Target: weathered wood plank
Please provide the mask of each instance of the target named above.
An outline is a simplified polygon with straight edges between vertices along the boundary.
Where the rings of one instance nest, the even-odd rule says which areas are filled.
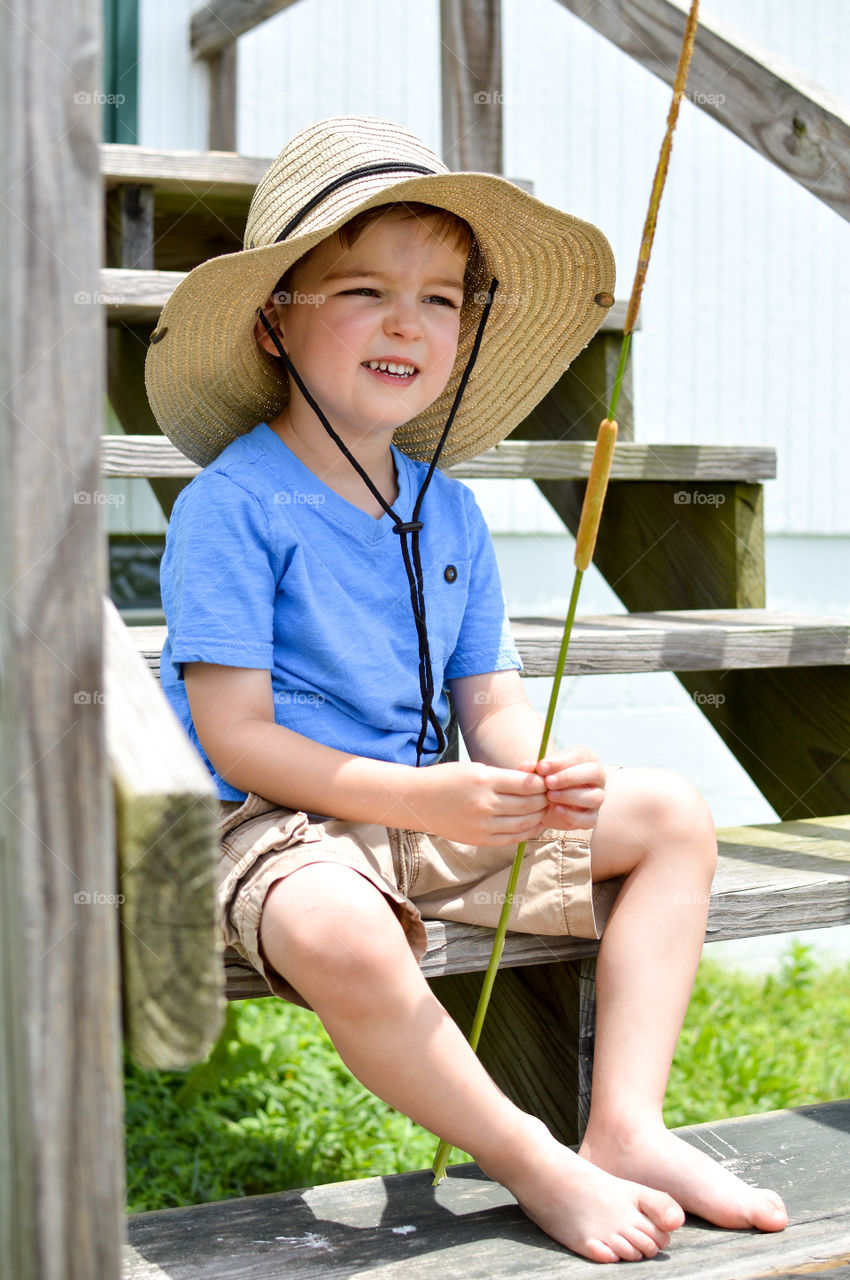
[[[433,1280],[587,1280],[600,1274],[600,1267],[555,1244],[524,1216],[511,1195],[472,1164],[451,1167],[450,1176],[435,1189],[426,1171],[131,1216],[123,1280],[263,1280],[283,1274],[296,1280]],[[674,1235],[669,1249],[640,1263],[640,1275],[676,1280],[749,1280],[815,1273],[836,1278],[850,1249],[850,1103],[840,1101],[676,1130],[685,1139],[754,1184],[775,1187],[789,1206],[790,1225],[780,1234],[725,1231],[691,1217]]]
[[[479,171],[502,174],[502,115],[501,0],[440,0],[441,113],[442,123],[442,159],[454,171]]]
[[[240,35],[252,29],[277,13],[293,4],[296,0],[214,0],[193,13],[190,22],[191,47],[195,57],[209,57],[234,41]]]
[[[797,181],[844,218],[850,218],[850,113],[846,104],[784,62],[708,14],[701,12],[685,97],[721,123],[784,173]],[[610,0],[603,5],[587,5],[581,0],[560,0],[561,4],[671,86],[683,37],[687,5],[669,0]]]
[[[566,674],[604,674],[665,671],[729,672],[735,669],[850,664],[850,618],[786,613],[762,609],[686,610],[657,613],[576,617],[565,667]],[[562,619],[511,619],[511,624],[527,677],[552,675],[555,668],[563,630]],[[161,650],[166,634],[165,626],[130,627],[131,636],[153,672],[158,675]],[[700,692],[699,681],[694,692],[694,703],[703,710],[703,699],[719,695]]]
[[[615,331],[610,319],[603,323],[594,339],[576,358],[558,381],[513,434],[512,439],[559,441],[595,440],[600,423],[607,413],[622,345],[622,329],[626,319],[624,311]],[[634,437],[634,408],[633,363],[630,359],[626,364],[617,410],[618,442],[632,441]],[[617,310],[626,303],[615,303],[608,315]]]
[[[106,261],[108,267],[149,270],[154,268],[154,193],[152,187],[135,184],[115,186],[106,195]]]
[[[640,613],[594,617],[587,615],[574,625],[566,669],[575,674],[630,672],[723,670],[850,663],[850,618],[809,616],[769,610],[687,610],[665,613]],[[563,627],[562,620],[512,619],[512,627],[528,676],[553,674]],[[694,702],[701,703],[698,688]]]
[[[184,272],[156,271],[134,271],[103,268],[101,272],[100,287],[96,300],[105,303],[108,323],[122,322],[132,324],[146,322],[155,323],[163,307],[184,276]],[[626,303],[620,302],[609,308],[599,330],[621,331],[625,321]]]
[[[142,324],[155,324],[165,303],[185,276],[184,272],[138,271],[110,268],[103,268],[100,273],[100,290],[94,300],[106,305],[107,323]]]
[[[719,863],[711,890],[706,937],[707,942],[850,924],[850,815],[846,815],[718,830]],[[478,926],[447,921],[427,920],[428,950],[421,963],[423,971],[430,979],[452,974],[481,973],[488,967],[494,931]],[[553,964],[594,955],[598,949],[596,941],[563,937],[541,937],[508,931],[500,968]],[[225,953],[228,998],[237,999],[270,994],[267,984],[229,948]]]
[[[570,1144],[580,1143],[589,1114],[595,1031],[595,957],[587,957],[576,963],[547,961],[543,964],[504,967],[494,985],[477,1051],[478,1057],[495,1082],[518,1107],[540,1118],[560,1141]],[[434,993],[467,1036],[472,1025],[481,992],[481,973],[457,972],[451,975],[428,977]],[[494,935],[487,929],[490,946]]]
[[[113,603],[104,600],[107,745],[114,788],[120,877],[125,1031],[128,1046],[137,1064],[149,1068],[179,1068],[205,1057],[220,1030],[224,1005],[219,936],[213,920],[219,851],[217,794],[209,774],[135,648]]]
[[[205,151],[162,150],[119,144],[101,144],[101,173],[106,190],[125,183],[140,183],[152,186],[157,196],[157,208],[162,202],[160,196],[177,197],[164,202],[170,207],[188,206],[198,198],[208,203],[211,208],[218,209],[222,201],[230,210],[242,206],[244,222],[254,189],[272,162],[272,157],[260,158],[212,149]],[[530,185],[526,178],[511,179],[526,190]]]
[[[809,666],[780,666],[770,670],[729,670],[724,673],[678,674],[681,682],[782,819],[806,818],[845,809],[850,791],[850,669],[845,665],[815,665]]]
[[[236,152],[237,78],[237,49],[235,39],[231,39],[206,59],[209,74],[208,125],[208,145],[211,150]],[[206,8],[201,12],[209,13]]]
[[[5,1280],[116,1280],[124,1222],[118,930],[111,802],[103,734],[101,605],[106,575],[103,505],[76,501],[75,494],[98,492],[100,435],[103,430],[103,314],[81,299],[97,290],[103,216],[97,145],[102,123],[99,0],[81,0],[59,13],[51,0],[11,0],[0,7],[0,116],[5,124],[0,152],[0,274],[5,332],[0,348],[0,541],[3,607],[0,616],[0,966],[0,1272]]]
[[[111,405],[126,432],[162,436],[149,404],[144,381],[144,367],[151,330],[150,326],[133,327],[125,324],[113,324],[107,329],[107,391]],[[150,185],[122,184],[107,191],[107,229],[106,242],[107,264],[109,268],[154,269],[154,192]],[[175,499],[186,482],[176,478],[152,477],[149,483],[165,515],[169,519]]]
[[[139,441],[139,450],[145,457],[151,452],[158,454],[163,451],[158,447],[165,443],[173,453],[174,461],[193,467],[193,474],[199,469],[190,463],[163,437],[149,404],[145,388],[144,369],[151,328],[147,326],[132,326],[121,324],[109,326],[107,332],[107,390],[112,408],[128,435],[107,435],[102,439],[116,443],[104,446],[106,453],[126,457],[129,441]],[[144,473],[165,517],[169,519],[177,497],[188,481],[179,465],[165,471],[153,470]],[[104,471],[104,475],[119,475],[126,478],[140,473],[132,469]]]
[[[703,445],[652,445],[618,441],[615,447],[610,480],[614,481],[637,480],[675,480],[680,483],[703,481],[753,480],[773,478],[776,468],[776,450],[768,447]],[[589,474],[595,444],[582,441],[553,442],[513,440],[504,442],[473,459],[446,469],[446,474],[459,479],[586,479]],[[193,477],[201,470],[164,437],[132,434],[123,437],[107,435],[102,438],[103,475],[119,477]],[[684,489],[692,503],[704,503],[707,490]],[[139,363],[143,370],[144,358],[143,330],[138,330]]]
[[[763,493],[758,484],[717,482],[700,502],[695,491],[690,502],[682,502],[683,487],[677,482],[646,482],[611,485],[594,555],[594,563],[629,610],[757,609],[765,603]],[[749,662],[714,678],[705,670],[690,676],[688,665],[672,660],[669,666],[782,819],[843,810],[850,788],[850,756],[846,750],[850,724],[850,672],[843,657],[834,662],[826,655],[812,665],[798,661],[792,644],[786,661]],[[585,484],[568,480],[538,480],[538,486],[573,533],[577,528]],[[557,434],[557,422],[542,424]]]
[[[103,143],[100,147],[100,166],[103,183],[106,190],[125,184],[149,184],[158,196],[162,193],[211,200],[221,198],[242,201],[246,213],[255,188],[271,163],[271,158],[251,157],[230,152],[162,150],[131,145]]]

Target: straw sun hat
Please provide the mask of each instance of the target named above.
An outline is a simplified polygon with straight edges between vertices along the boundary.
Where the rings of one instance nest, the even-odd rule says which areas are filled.
[[[451,172],[418,138],[391,122],[371,117],[340,117],[323,120],[299,132],[275,160],[255,190],[248,217],[243,251],[207,260],[188,274],[165,305],[146,360],[146,385],[153,412],[164,433],[186,456],[205,467],[236,437],[277,416],[288,402],[289,380],[257,343],[254,331],[257,314],[287,268],[361,210],[389,202],[418,201],[448,209],[469,223],[485,259],[462,308],[457,359],[447,386],[435,403],[395,431],[394,443],[413,458],[430,461],[442,432],[473,346],[491,276],[498,281],[479,355],[439,459],[441,467],[465,460],[496,444],[523,420],[595,334],[613,298],[614,260],[607,240],[597,227],[538,201],[504,178],[480,173]]]

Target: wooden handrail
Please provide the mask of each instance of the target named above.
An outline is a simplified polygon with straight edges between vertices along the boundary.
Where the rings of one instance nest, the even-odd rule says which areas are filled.
[[[800,74],[797,70],[710,16],[700,16],[685,96],[844,218],[850,220],[850,106]],[[606,4],[587,4],[585,0],[558,0],[568,10],[668,84],[672,86],[688,8],[677,0],[606,0]]]
[[[195,57],[211,58],[220,53],[240,35],[252,29],[277,13],[291,6],[296,0],[214,0],[213,4],[205,5],[194,12],[190,20],[190,35],[192,52]]]
[[[778,58],[712,17],[701,16],[688,81],[687,98],[844,218],[850,220],[850,107]],[[673,83],[688,7],[678,0],[607,0],[605,5],[587,5],[584,0],[558,0],[568,10],[668,84]],[[296,2],[292,0],[217,0],[194,13],[191,19],[191,44],[195,57],[214,58],[230,47],[238,36]]]

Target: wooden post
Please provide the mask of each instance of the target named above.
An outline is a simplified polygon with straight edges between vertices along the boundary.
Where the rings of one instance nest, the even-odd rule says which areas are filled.
[[[455,171],[476,170],[501,174],[503,170],[502,158],[502,104],[501,15],[500,0],[440,0],[440,17],[443,161]]]
[[[235,38],[208,59],[209,81],[208,147],[214,151],[236,151],[237,80],[237,42]]]
[[[101,596],[106,582],[104,495],[99,481],[103,404],[103,312],[97,296],[102,218],[99,164],[101,7],[97,0],[82,0],[58,15],[52,0],[12,0],[0,7],[2,119],[19,123],[7,131],[0,161],[3,315],[7,318],[0,364],[0,554],[3,560],[0,659],[2,706],[0,856],[0,1274],[10,1280],[118,1280],[123,1233],[123,1173],[118,931],[111,795],[104,746]]]

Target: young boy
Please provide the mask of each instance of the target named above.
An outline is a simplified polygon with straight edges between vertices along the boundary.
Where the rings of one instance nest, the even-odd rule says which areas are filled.
[[[341,117],[297,134],[256,190],[242,252],[204,264],[189,275],[166,306],[148,360],[148,392],[164,432],[205,467],[175,503],[161,573],[168,637],[162,658],[162,685],[215,778],[222,798],[220,916],[224,936],[264,974],[273,992],[317,1011],[345,1063],[377,1096],[473,1156],[555,1240],[599,1263],[655,1255],[690,1210],[721,1226],[782,1230],[788,1218],[776,1194],[751,1187],[664,1129],[662,1108],[667,1076],[700,955],[716,851],[712,817],[698,792],[675,773],[643,768],[606,769],[589,747],[552,750],[535,763],[543,724],[524,694],[490,541],[470,491],[425,463],[470,457],[504,437],[530,410],[599,326],[614,266],[602,233],[489,175],[450,173],[420,141],[386,121]],[[529,932],[599,937],[597,1031],[591,1115],[577,1156],[501,1094],[431,991],[418,966],[426,944],[421,914],[495,925],[515,844],[529,840],[512,927]],[[470,763],[443,761],[449,687]]]

